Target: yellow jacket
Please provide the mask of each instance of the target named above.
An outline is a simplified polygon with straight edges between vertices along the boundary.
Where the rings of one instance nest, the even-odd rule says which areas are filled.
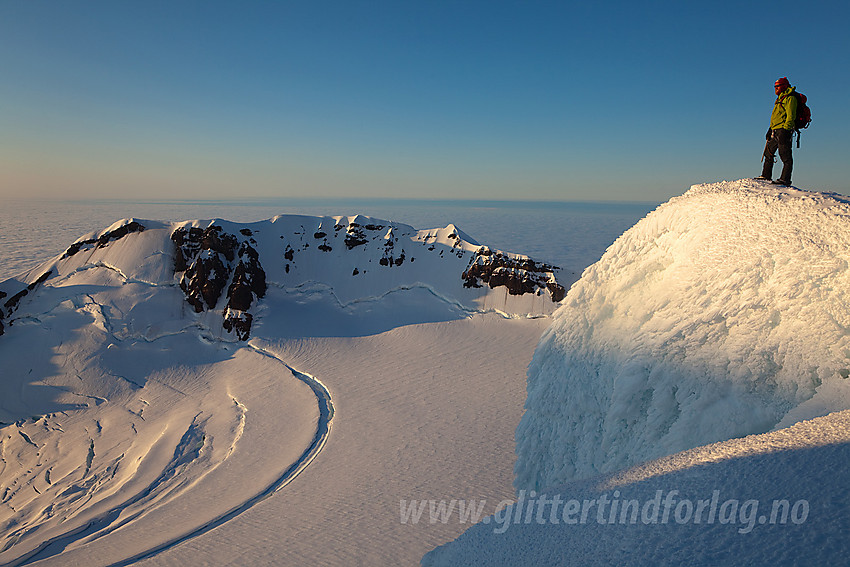
[[[797,111],[797,97],[794,95],[795,87],[789,87],[780,94],[776,100],[771,117],[770,130],[783,129],[791,131],[795,130],[795,122]]]

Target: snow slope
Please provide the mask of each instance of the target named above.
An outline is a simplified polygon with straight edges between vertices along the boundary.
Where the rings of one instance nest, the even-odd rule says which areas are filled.
[[[777,188],[753,180],[699,185],[664,204],[623,234],[571,289],[537,347],[528,374],[526,410],[517,429],[516,487],[521,497],[533,490],[594,505],[576,525],[550,517],[551,501],[539,522],[536,510],[513,509],[480,522],[459,539],[425,556],[423,565],[506,565],[785,564],[840,564],[850,551],[844,536],[850,524],[847,462],[850,455],[850,302],[850,200],[840,195]],[[635,499],[644,507],[658,494],[671,498],[668,521],[635,521],[611,511],[611,500]],[[797,521],[773,522],[772,501],[796,503]],[[709,506],[697,522],[696,502],[709,501],[717,490],[720,512],[709,521]],[[519,518],[517,526],[504,518]]]
[[[482,513],[492,513],[497,503],[512,496],[513,433],[521,415],[525,395],[524,372],[548,319],[506,319],[496,314],[482,314],[461,320],[404,326],[380,334],[360,337],[324,337],[276,341],[263,344],[291,365],[323,380],[332,394],[336,411],[327,444],[315,461],[284,490],[213,531],[138,563],[139,567],[172,567],[184,565],[280,566],[325,565],[401,566],[417,564],[425,552],[460,535],[469,523],[400,522],[400,501],[485,498],[490,504]],[[85,565],[92,549],[65,555],[57,566]]]
[[[330,391],[321,380],[295,369],[281,358],[285,341],[318,335],[341,337],[368,335],[411,323],[464,320],[473,314],[491,312],[504,321],[552,312],[562,290],[556,280],[557,268],[482,247],[454,227],[420,231],[407,226],[363,217],[283,217],[242,225],[219,220],[170,223],[124,219],[103,231],[83,237],[57,258],[0,285],[0,563],[15,565],[39,561],[67,565],[127,564],[209,532],[287,487],[317,456],[329,440],[335,410]]]
[[[692,566],[845,565],[850,549],[846,535],[850,529],[850,474],[846,468],[850,457],[850,410],[798,423],[782,430],[707,445],[604,475],[548,489],[545,497],[525,492],[525,498],[470,528],[461,537],[426,554],[421,563],[424,567],[545,565],[550,566],[605,566],[688,565]]]
[[[642,461],[716,441],[762,432],[850,406],[847,378],[850,374],[850,202],[842,196],[771,187],[746,180],[698,186],[662,205],[621,236],[571,289],[538,347],[529,369],[526,412],[517,430],[516,488],[536,489],[617,469]]]

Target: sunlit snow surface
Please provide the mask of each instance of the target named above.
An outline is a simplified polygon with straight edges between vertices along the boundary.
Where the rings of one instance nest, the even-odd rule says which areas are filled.
[[[410,389],[400,377],[449,392],[445,380],[449,368],[464,368],[465,385],[482,392],[482,380],[500,412],[504,397],[492,396],[509,382],[511,396],[520,390],[522,369],[542,326],[536,319],[554,310],[548,292],[512,296],[505,288],[465,287],[461,274],[481,247],[453,225],[427,231],[366,217],[315,217],[287,215],[245,225],[221,220],[177,223],[127,219],[85,236],[61,255],[1,284],[4,333],[0,339],[0,419],[3,437],[0,441],[0,561],[13,564],[41,561],[87,565],[128,564],[215,529],[282,488],[309,465],[328,440],[334,411],[331,395],[321,380],[287,365],[305,350],[300,345],[292,355],[290,343],[308,337],[348,339],[388,332],[402,326],[467,320],[473,315],[491,313],[501,322],[519,318],[517,325],[493,324],[449,341],[462,327],[445,328],[427,359],[404,372],[405,358],[415,358],[421,339],[390,340],[370,362],[377,372],[361,381],[374,416],[388,388],[369,390],[369,384],[398,374],[398,393],[405,397]],[[242,341],[222,327],[223,299],[200,314],[188,304],[175,270],[174,229],[212,225],[253,245],[265,267],[268,292],[251,305],[254,321],[250,341]],[[345,421],[362,425],[368,413],[351,411],[352,396],[341,395]],[[402,417],[382,422],[378,429],[390,431],[426,426],[429,420],[410,424]],[[433,406],[429,422],[452,423],[439,413],[451,407],[443,401]],[[365,540],[363,557],[387,547]],[[477,400],[468,394],[454,401],[473,409]],[[345,377],[331,376],[332,387],[345,391]],[[343,461],[352,471],[367,464],[357,458]],[[396,518],[397,504],[382,506],[391,522]],[[338,495],[339,478],[320,487]],[[481,361],[467,355],[472,350],[493,360]],[[363,233],[362,242],[346,242],[353,233]],[[401,347],[402,352],[385,361],[383,355]],[[345,349],[338,359],[352,361],[353,355]],[[426,372],[441,379],[439,385],[421,375]],[[136,224],[145,228],[127,233],[121,229]],[[336,437],[344,439],[347,425],[343,422]],[[339,471],[340,459],[329,470]],[[389,454],[399,449],[381,446]]]
[[[845,535],[850,527],[850,427],[850,199],[841,195],[777,188],[754,180],[698,185],[655,210],[620,237],[571,289],[537,347],[529,369],[526,411],[517,429],[516,489],[526,495],[532,490],[596,505],[605,497],[609,505],[599,521],[596,507],[573,525],[550,520],[550,507],[542,515],[507,512],[520,520],[508,526],[492,516],[423,559],[423,565],[781,565],[845,563],[849,549]],[[622,512],[611,514],[610,501],[636,499],[642,508],[658,494],[671,498],[667,519],[622,521]],[[806,503],[798,522],[771,522],[773,499]],[[680,502],[709,501],[716,492],[720,502],[733,501],[721,516],[697,513]],[[674,521],[676,510],[685,521]]]
[[[768,431],[775,426],[849,407],[846,380],[850,372],[850,203],[846,197],[778,188],[745,181],[696,186],[657,209],[620,237],[570,291],[538,347],[529,369],[527,410],[517,430],[517,488],[539,488],[608,471],[714,441]]]

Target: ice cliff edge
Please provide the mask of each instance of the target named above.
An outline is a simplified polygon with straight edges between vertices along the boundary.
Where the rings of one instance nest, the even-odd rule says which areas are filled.
[[[516,431],[515,488],[538,490],[717,441],[759,433],[850,407],[848,380],[850,373],[850,199],[840,195],[779,188],[749,180],[699,185],[660,206],[622,235],[570,290],[539,343],[528,371],[526,411]]]

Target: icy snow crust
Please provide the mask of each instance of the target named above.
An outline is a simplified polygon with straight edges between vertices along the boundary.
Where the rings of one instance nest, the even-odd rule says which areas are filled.
[[[526,411],[517,429],[516,489],[539,489],[611,471],[707,443],[763,432],[850,407],[847,378],[850,373],[850,269],[850,202],[843,196],[790,189],[778,189],[750,180],[693,186],[687,193],[662,205],[621,236],[572,288],[541,340],[528,371]]]
[[[552,566],[664,566],[845,565],[850,549],[846,535],[850,526],[850,473],[846,470],[850,454],[850,411],[841,411],[768,433],[703,446],[619,471],[545,490],[547,505],[536,495],[514,504],[496,516],[486,517],[455,540],[428,552],[421,561],[422,567],[543,565]],[[567,524],[563,513],[569,500],[593,504],[583,523],[580,513],[572,513]],[[553,522],[551,502],[557,495],[561,502]],[[637,517],[625,503],[633,500],[640,504]],[[701,502],[700,522],[695,520]],[[598,505],[603,502],[601,522]],[[717,503],[712,514],[711,499]]]
[[[173,223],[127,219],[81,239],[60,256],[0,286],[0,564],[18,565],[43,560],[62,562],[66,556],[82,557],[85,564],[128,564],[217,527],[282,488],[309,465],[328,440],[334,411],[331,392],[319,379],[289,367],[280,354],[286,339],[311,336],[356,337],[381,332],[407,324],[465,319],[472,313],[491,312],[507,318],[535,317],[553,311],[555,304],[545,282],[558,270],[537,273],[533,279],[544,283],[532,293],[512,294],[507,287],[464,286],[463,270],[491,253],[453,226],[425,231],[371,218],[283,216],[257,223],[239,224],[220,220]],[[183,272],[176,272],[174,230],[215,226],[258,254],[268,287],[264,296],[250,295],[251,326],[249,338],[227,330],[221,322],[230,315],[225,292],[197,313],[181,287]],[[524,275],[503,267],[518,282]],[[199,255],[210,259],[216,252],[202,249]],[[523,263],[524,256],[504,254]]]

